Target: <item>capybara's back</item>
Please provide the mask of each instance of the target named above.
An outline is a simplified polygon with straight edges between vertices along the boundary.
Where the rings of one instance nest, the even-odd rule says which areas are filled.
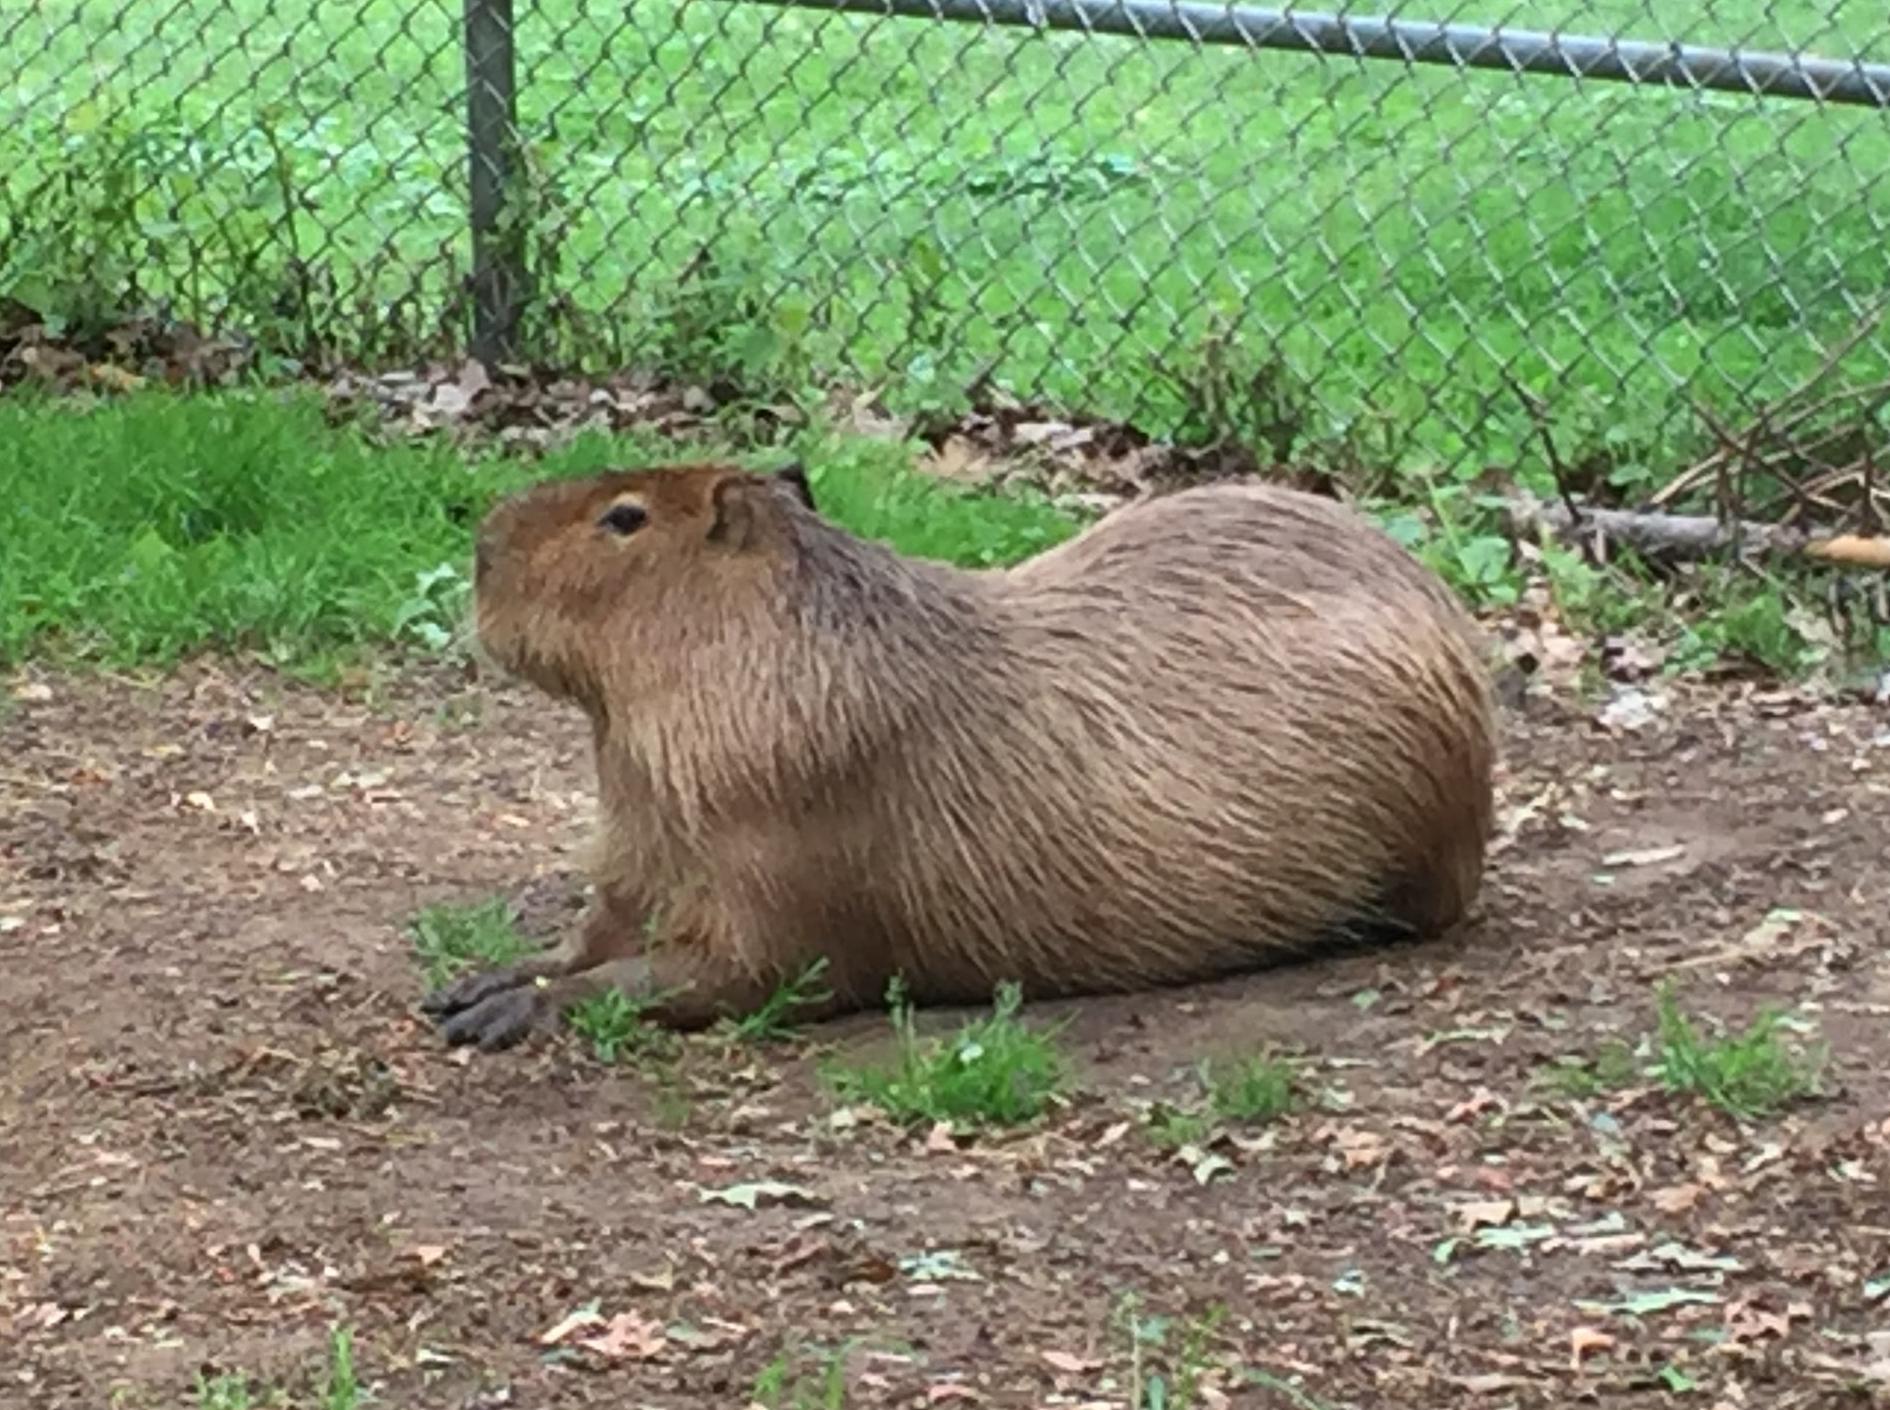
[[[1492,815],[1493,709],[1473,625],[1441,583],[1375,526],[1335,502],[1283,489],[1228,483],[1131,504],[1049,552],[1008,570],[973,572],[905,556],[848,533],[818,513],[801,479],[764,479],[721,465],[547,483],[498,507],[482,531],[478,580],[480,635],[500,661],[587,710],[596,731],[601,807],[595,910],[582,935],[542,960],[461,984],[438,1003],[456,1040],[509,1041],[538,1008],[584,991],[577,977],[534,999],[522,978],[592,972],[606,982],[687,994],[658,1010],[677,1024],[738,1010],[821,957],[836,1009],[877,1003],[895,974],[918,1001],[984,1001],[1007,978],[1042,996],[1202,980],[1337,941],[1435,933],[1458,920],[1477,892]]]
[[[873,855],[861,871],[899,968],[923,986],[969,999],[1009,973],[1037,992],[1116,989],[1205,978],[1332,942],[1433,934],[1457,922],[1477,893],[1491,821],[1495,722],[1473,625],[1441,583],[1387,536],[1335,502],[1282,489],[1228,484],[1173,494],[1124,509],[1061,547],[976,583],[982,643],[941,665],[918,635],[886,670],[925,681],[929,708],[898,737],[871,798]]]

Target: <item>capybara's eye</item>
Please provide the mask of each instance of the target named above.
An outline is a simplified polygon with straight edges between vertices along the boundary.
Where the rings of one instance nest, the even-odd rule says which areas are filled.
[[[620,536],[627,536],[633,533],[646,522],[647,514],[642,506],[628,501],[614,505],[600,517],[599,525]]]

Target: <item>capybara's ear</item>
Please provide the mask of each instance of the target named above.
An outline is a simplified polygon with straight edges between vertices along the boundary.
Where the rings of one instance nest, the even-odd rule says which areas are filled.
[[[817,509],[812,493],[805,466],[802,462],[795,461],[779,468],[773,473],[773,479],[784,485],[809,509]]]
[[[712,489],[710,505],[713,519],[708,535],[709,540],[737,549],[745,547],[756,539],[773,490],[760,477],[745,471],[733,471],[718,479]]]

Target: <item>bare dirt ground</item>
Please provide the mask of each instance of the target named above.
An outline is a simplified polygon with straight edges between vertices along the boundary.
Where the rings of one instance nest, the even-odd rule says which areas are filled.
[[[1463,936],[1406,950],[1295,967],[1221,986],[1027,1009],[1067,1019],[1081,1087],[1039,1130],[958,1140],[840,1112],[817,1077],[821,1050],[884,1041],[885,1020],[866,1015],[763,1051],[700,1038],[664,1067],[605,1067],[568,1036],[491,1058],[448,1051],[413,1009],[421,987],[403,927],[423,903],[507,894],[546,936],[582,902],[572,867],[591,788],[582,723],[526,694],[461,679],[414,680],[353,700],[204,664],[152,684],[39,675],[9,681],[0,781],[0,1404],[15,1408],[190,1405],[200,1369],[241,1369],[314,1403],[328,1328],[350,1325],[368,1404],[404,1407],[743,1405],[764,1366],[859,1338],[845,1365],[849,1406],[1125,1406],[1137,1375],[1123,1295],[1170,1328],[1140,1351],[1144,1369],[1172,1366],[1189,1325],[1218,1303],[1196,1403],[1301,1409],[1663,1404],[1789,1408],[1890,1403],[1890,1048],[1890,711],[1740,687],[1682,689],[1638,728],[1575,698],[1535,699],[1510,721],[1503,830],[1479,920]],[[1800,1004],[1832,1047],[1822,1097],[1745,1128],[1696,1101],[1643,1086],[1579,1101],[1531,1082],[1550,1059],[1648,1031],[1663,976],[1692,1011],[1744,1020],[1768,1000]],[[1146,1139],[1136,1104],[1184,1093],[1196,1060],[1272,1041],[1308,1054],[1318,1102],[1182,1161]],[[801,1192],[747,1207],[703,1194],[764,1181]],[[593,1304],[605,1322],[545,1340],[573,1311]]]

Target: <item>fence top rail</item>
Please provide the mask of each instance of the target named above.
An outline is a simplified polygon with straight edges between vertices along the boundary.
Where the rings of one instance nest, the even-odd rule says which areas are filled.
[[[1392,59],[1409,63],[1528,73],[1809,100],[1890,110],[1890,64],[1785,53],[1751,52],[1678,43],[1564,34],[1459,23],[1272,10],[1191,0],[735,0],[740,3],[1118,35],[1353,57]]]

